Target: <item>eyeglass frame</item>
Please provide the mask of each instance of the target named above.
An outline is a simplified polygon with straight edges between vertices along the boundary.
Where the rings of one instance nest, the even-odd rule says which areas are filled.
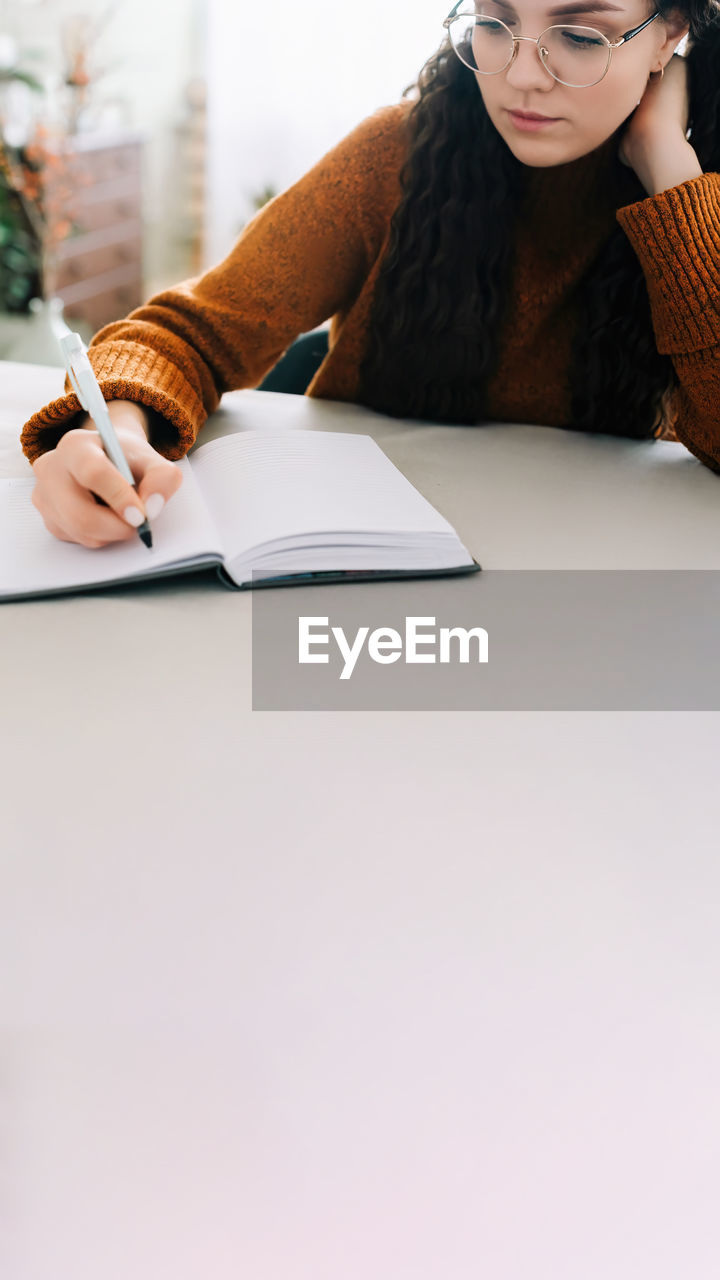
[[[614,41],[610,41],[603,33],[595,28],[572,23],[562,24],[553,24],[543,30],[537,38],[519,36],[515,36],[501,19],[497,18],[492,20],[499,22],[508,32],[513,43],[512,53],[505,65],[496,72],[484,72],[475,67],[475,73],[481,75],[497,75],[508,69],[516,57],[519,42],[523,40],[536,44],[540,66],[558,83],[562,83],[565,87],[586,88],[593,87],[605,77],[610,67],[613,51],[627,42],[647,27],[662,14],[657,10],[641,24],[631,29]],[[543,60],[540,48],[540,41],[547,31],[553,29],[554,26],[565,27],[577,26],[581,29],[596,31],[610,49],[607,64],[600,78],[588,85],[570,85],[560,79],[551,72]],[[455,5],[443,22],[443,28],[448,31],[452,23],[458,15],[458,11],[467,0],[458,0]],[[453,50],[461,61],[457,50],[453,44]]]

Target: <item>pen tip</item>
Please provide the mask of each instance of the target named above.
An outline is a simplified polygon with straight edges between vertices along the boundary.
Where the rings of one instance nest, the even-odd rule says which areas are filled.
[[[151,549],[153,544],[152,539],[152,533],[146,521],[138,530],[138,534],[146,547]]]

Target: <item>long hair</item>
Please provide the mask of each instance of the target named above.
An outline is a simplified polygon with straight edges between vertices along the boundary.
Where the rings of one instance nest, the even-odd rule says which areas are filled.
[[[360,399],[373,408],[390,415],[460,423],[481,422],[487,384],[497,364],[499,339],[508,298],[514,236],[523,186],[523,165],[515,158],[490,121],[474,77],[446,42],[425,65],[413,90],[418,94],[408,118],[408,155],[401,174],[401,199],[394,215],[374,297],[368,346],[360,372]],[[579,286],[570,376],[572,426],[581,430],[648,438],[659,431],[666,396],[677,382],[670,358],[657,352],[643,271],[625,233],[616,225]],[[657,7],[664,15],[681,10],[689,21],[690,137],[703,171],[720,170],[720,12],[715,0],[660,0]],[[637,200],[646,194],[638,181]]]

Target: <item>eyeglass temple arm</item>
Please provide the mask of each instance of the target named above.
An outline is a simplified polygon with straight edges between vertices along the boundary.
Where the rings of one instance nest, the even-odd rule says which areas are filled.
[[[625,33],[621,38],[614,42],[610,42],[612,48],[616,48],[627,42],[646,28],[656,18],[660,16],[660,12],[657,9],[653,14],[640,25],[630,31]]]
[[[461,7],[465,0],[458,0],[458,1],[443,22],[443,27],[447,28]]]

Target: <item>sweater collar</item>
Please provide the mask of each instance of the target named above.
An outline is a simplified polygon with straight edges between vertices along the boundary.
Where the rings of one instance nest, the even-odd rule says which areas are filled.
[[[617,154],[620,129],[595,150],[572,161],[560,165],[540,168],[525,166],[522,177],[523,203],[525,210],[532,208],[535,214],[553,218],[567,214],[579,218],[589,211],[612,213],[623,204],[638,197],[638,181],[635,174],[620,161]]]

